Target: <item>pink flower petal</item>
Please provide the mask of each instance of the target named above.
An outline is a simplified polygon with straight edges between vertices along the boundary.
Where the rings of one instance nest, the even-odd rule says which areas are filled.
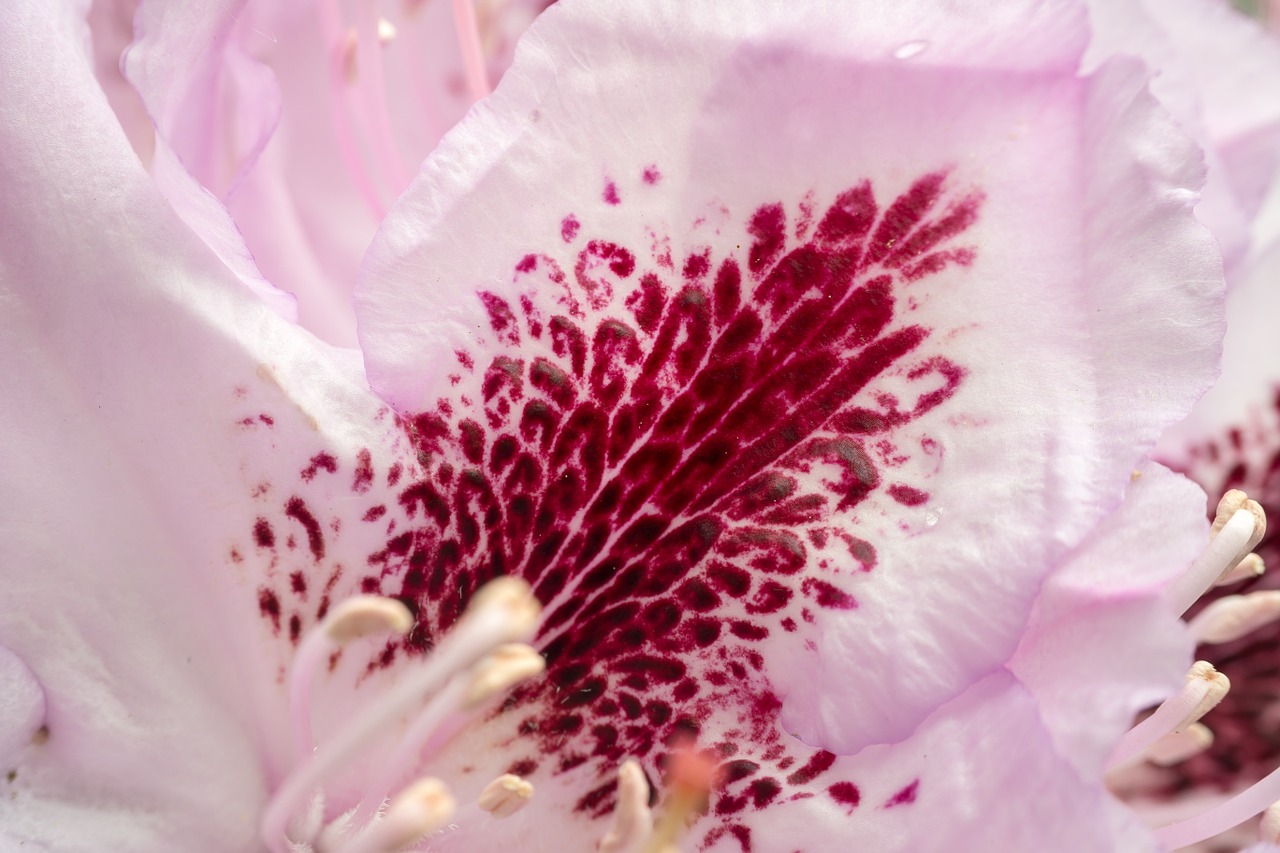
[[[1198,177],[1193,151],[1152,105],[1136,69],[1117,64],[1084,81],[1073,76],[1075,22],[1038,4],[1002,4],[1001,18],[982,28],[963,10],[916,19],[896,5],[870,6],[853,26],[817,11],[679,15],[660,2],[607,23],[585,5],[563,3],[536,24],[507,81],[444,142],[380,231],[358,299],[371,380],[382,394],[421,425],[424,448],[452,467],[486,466],[486,493],[474,497],[479,538],[501,537],[505,569],[530,576],[551,608],[552,674],[576,685],[578,663],[590,666],[602,697],[624,688],[628,654],[601,639],[621,630],[637,579],[643,605],[691,617],[681,584],[710,586],[717,621],[743,620],[740,635],[722,633],[705,647],[664,627],[673,680],[742,682],[725,662],[760,655],[759,696],[784,703],[785,728],[841,752],[897,739],[1012,653],[1041,578],[1116,502],[1132,467],[1165,424],[1185,411],[1212,371],[1220,279],[1210,240],[1189,214]],[[464,519],[448,506],[464,492],[439,485],[441,529]],[[721,562],[748,573],[740,587],[714,587]],[[834,259],[853,251],[853,282]],[[590,726],[595,698],[573,713]],[[527,485],[512,473],[529,459]]]
[[[1210,170],[1197,212],[1220,240],[1229,269],[1235,267],[1250,249],[1250,225],[1280,166],[1280,104],[1271,88],[1258,82],[1280,77],[1280,44],[1224,0],[1095,0],[1089,4],[1094,33],[1087,62],[1093,66],[1117,54],[1137,55],[1159,72],[1152,81],[1152,91],[1205,148]]]

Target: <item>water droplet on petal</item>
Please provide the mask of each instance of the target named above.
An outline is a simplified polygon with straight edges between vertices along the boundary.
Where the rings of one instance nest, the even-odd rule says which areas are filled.
[[[894,51],[894,58],[901,60],[907,60],[917,56],[925,51],[928,46],[928,42],[923,40],[914,40],[903,44]]]
[[[927,526],[931,527],[936,525],[940,521],[941,515],[940,508],[938,509],[930,509],[925,514],[925,522]]]

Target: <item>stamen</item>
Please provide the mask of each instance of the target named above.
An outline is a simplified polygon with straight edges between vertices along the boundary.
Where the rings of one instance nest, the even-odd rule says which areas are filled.
[[[1175,849],[1195,844],[1234,827],[1269,808],[1280,798],[1280,769],[1278,769],[1238,795],[1196,816],[1155,829],[1154,835],[1168,848]]]
[[[1170,732],[1179,732],[1196,722],[1221,701],[1229,689],[1229,680],[1206,662],[1198,661],[1190,668],[1181,691],[1161,704],[1151,715],[1124,734],[1106,762],[1106,767],[1110,769],[1138,757]]]
[[[523,644],[509,644],[499,648],[476,667],[463,700],[462,711],[473,711],[497,694],[502,693],[519,683],[541,674],[545,669],[546,661],[533,647]]]
[[[377,22],[377,32],[379,44],[384,47],[388,45],[395,40],[398,34],[397,30],[391,22],[385,18],[380,17]]]
[[[650,792],[649,784],[638,762],[630,758],[619,767],[618,774],[617,803],[613,812],[610,828],[599,844],[599,853],[631,853],[638,850],[653,834],[652,816],[648,803]]]
[[[456,802],[442,781],[432,778],[425,778],[410,786],[397,796],[382,819],[356,837],[351,843],[342,848],[341,853],[399,853],[443,826],[456,811]]]
[[[295,761],[302,761],[311,755],[314,747],[311,726],[309,701],[312,685],[316,674],[334,651],[354,639],[379,633],[404,634],[412,625],[412,617],[405,605],[393,599],[369,595],[361,595],[346,600],[334,607],[320,624],[306,634],[298,649],[290,674],[289,703],[294,739]]]
[[[1225,596],[1209,605],[1188,623],[1189,631],[1198,644],[1219,644],[1233,641],[1280,618],[1280,590],[1268,590],[1242,595]]]
[[[1235,513],[1242,510],[1250,512],[1255,519],[1256,536],[1248,547],[1239,555],[1239,559],[1243,559],[1249,551],[1259,543],[1266,530],[1266,513],[1258,502],[1249,499],[1246,493],[1240,490],[1233,489],[1224,494],[1218,505],[1211,531],[1215,534],[1225,527]]]
[[[1260,532],[1256,514],[1251,509],[1243,508],[1236,511],[1212,538],[1208,546],[1196,559],[1188,570],[1174,580],[1166,587],[1165,594],[1175,612],[1181,615],[1228,571],[1240,562],[1247,553],[1256,545],[1265,529],[1265,522]]]
[[[420,665],[406,670],[397,684],[384,697],[365,708],[316,751],[314,760],[297,765],[277,789],[262,819],[262,839],[273,853],[288,853],[289,845],[284,828],[308,795],[395,726],[397,720],[420,705],[423,700],[503,644],[531,639],[541,611],[527,583],[507,576],[493,581],[476,593],[464,616]]]
[[[1265,564],[1262,557],[1256,553],[1251,552],[1234,567],[1226,573],[1216,582],[1215,586],[1225,586],[1237,583],[1241,581],[1255,579],[1262,576],[1265,572]]]
[[[476,13],[473,0],[453,0],[452,4],[459,45],[463,60],[469,91],[474,100],[479,100],[489,95],[490,91]]]
[[[540,674],[545,668],[545,661],[532,647],[522,644],[507,644],[500,647],[465,673],[453,678],[416,716],[366,790],[357,812],[358,818],[381,803],[387,793],[414,766],[428,760],[465,726],[486,701],[526,679]]]
[[[1280,845],[1280,803],[1274,803],[1263,812],[1259,827],[1259,841],[1261,842]]]
[[[383,29],[380,25],[375,3],[357,4],[358,13],[356,30],[361,66],[360,78],[357,84],[364,95],[355,102],[368,139],[377,157],[377,164],[393,195],[398,196],[409,183],[411,178],[391,125],[380,39]]]
[[[385,217],[387,210],[364,165],[356,146],[351,123],[351,83],[356,73],[356,40],[352,33],[343,31],[340,10],[335,0],[322,0],[315,5],[324,38],[333,52],[330,62],[331,118],[337,144],[349,176],[374,217],[380,221]]]
[[[1161,738],[1146,751],[1145,759],[1160,766],[1168,767],[1182,762],[1202,752],[1210,747],[1214,740],[1213,732],[1202,723],[1197,722],[1192,724],[1182,731],[1170,733]]]
[[[707,757],[693,750],[691,746],[676,749],[671,755],[669,779],[670,790],[665,802],[662,815],[644,849],[644,853],[664,853],[675,850],[675,843],[679,837],[706,807],[709,795],[714,783],[716,771],[715,764]]]
[[[481,809],[491,814],[496,818],[504,818],[513,815],[522,809],[531,799],[534,793],[533,785],[515,774],[505,774],[497,778],[484,788],[478,798],[478,804]]]

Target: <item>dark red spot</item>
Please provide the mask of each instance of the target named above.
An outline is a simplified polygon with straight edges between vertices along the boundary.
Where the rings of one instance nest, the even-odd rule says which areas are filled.
[[[928,502],[929,494],[917,488],[901,484],[893,484],[888,489],[888,494],[896,501],[906,506],[918,506]]]
[[[561,234],[562,240],[566,243],[571,243],[576,237],[579,231],[581,225],[578,219],[571,214],[562,219],[561,226]]]
[[[326,452],[321,452],[312,457],[308,466],[301,472],[300,476],[304,481],[309,482],[314,479],[321,469],[329,473],[334,473],[337,469],[337,461],[335,457]]]
[[[294,496],[288,500],[285,511],[286,515],[296,520],[303,528],[307,535],[308,545],[314,559],[318,562],[325,556],[325,544],[323,534],[320,525],[300,497]]]
[[[816,753],[799,769],[791,773],[787,778],[788,784],[795,785],[809,784],[820,775],[825,772],[834,764],[836,756],[830,752],[824,750]]]
[[[372,457],[369,449],[361,449],[357,454],[356,466],[353,477],[352,490],[359,494],[367,493],[372,486],[374,474],[372,466]]]
[[[274,592],[264,587],[259,590],[258,597],[258,603],[261,615],[270,620],[274,630],[278,633],[280,629],[280,622],[281,610],[279,600]]]
[[[607,204],[615,206],[620,204],[620,198],[615,181],[610,180],[606,182],[603,193],[603,199]]]
[[[645,184],[649,185],[653,185],[657,184],[661,177],[661,173],[656,165],[649,165],[643,170],[642,177]]]
[[[307,591],[308,586],[306,578],[303,573],[299,571],[294,571],[290,576],[291,589],[296,595],[303,596]]]
[[[861,798],[859,789],[855,784],[846,781],[842,781],[830,785],[827,790],[830,796],[837,802],[850,808],[855,807],[859,804]]]
[[[275,535],[272,527],[267,519],[259,517],[255,522],[253,530],[254,539],[257,545],[262,548],[270,548],[274,546],[275,542]]]
[[[912,803],[916,800],[919,784],[919,779],[916,779],[890,797],[885,803],[883,807],[888,808]]]

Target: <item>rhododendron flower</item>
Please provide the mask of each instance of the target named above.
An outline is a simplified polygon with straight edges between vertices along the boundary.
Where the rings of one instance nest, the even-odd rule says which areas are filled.
[[[696,850],[1147,849],[1157,842],[1102,786],[1102,767],[1151,730],[1127,727],[1143,705],[1209,690],[1208,677],[1182,685],[1191,638],[1177,617],[1258,533],[1249,510],[1233,511],[1209,546],[1201,491],[1144,456],[1213,378],[1222,260],[1193,212],[1201,176],[1196,149],[1146,91],[1146,70],[1129,59],[1078,72],[1089,33],[1078,2],[859,3],[856,16],[827,4],[560,2],[534,24],[501,85],[448,134],[386,217],[361,269],[358,306],[366,368],[283,318],[223,210],[177,166],[169,94],[141,91],[159,128],[152,174],[145,172],[93,75],[80,8],[19,0],[0,44],[0,245],[5,373],[4,608],[0,610],[7,788],[0,828],[7,842],[58,849],[361,850],[654,850],[674,840]]]

